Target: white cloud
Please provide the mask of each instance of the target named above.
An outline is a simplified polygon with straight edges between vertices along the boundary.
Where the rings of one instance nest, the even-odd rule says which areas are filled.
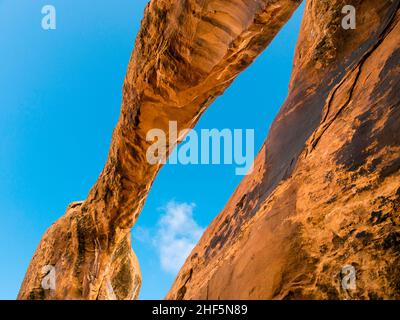
[[[179,270],[183,264],[193,248],[197,243],[204,231],[202,227],[197,224],[193,217],[193,210],[196,204],[182,203],[178,203],[174,201],[169,201],[166,206],[161,208],[162,214],[154,228],[149,228],[138,226],[134,226],[132,235],[134,240],[138,241],[155,249],[160,259],[161,266],[162,270],[175,275]]]
[[[193,210],[195,206],[194,204],[182,203],[177,203],[171,200],[163,209],[165,213],[160,218],[158,222],[158,229],[156,235],[155,243],[160,257],[161,266],[164,271],[176,274],[183,264],[193,248],[196,244],[204,231],[193,218]]]

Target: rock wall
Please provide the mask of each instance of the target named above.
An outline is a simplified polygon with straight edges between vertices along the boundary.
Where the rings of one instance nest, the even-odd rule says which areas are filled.
[[[255,162],[255,171],[243,180],[224,209],[210,225],[184,265],[166,298],[171,299],[358,299],[400,298],[400,232],[399,227],[400,181],[399,91],[400,23],[399,0],[308,0],[297,47],[289,93]],[[102,173],[85,201],[71,204],[63,217],[50,227],[42,239],[28,269],[19,294],[19,299],[132,299],[137,297],[141,282],[139,266],[130,244],[130,230],[136,221],[152,183],[161,165],[150,165],[146,158],[146,134],[150,129],[159,128],[168,132],[168,121],[178,121],[179,130],[193,127],[205,110],[266,47],[302,1],[286,0],[152,0],[147,7],[124,82],[121,116],[113,134],[109,157]],[[357,30],[345,30],[341,27],[342,7],[353,4],[357,11]],[[54,290],[43,290],[43,266],[55,267],[56,285]],[[347,290],[341,284],[345,266],[351,266],[356,272],[356,290]],[[172,141],[167,155],[178,141]]]
[[[399,1],[343,1],[339,0],[319,1],[308,1],[298,43],[288,98],[282,107],[256,160],[254,173],[244,179],[224,209],[210,225],[181,270],[167,297],[171,299],[400,299],[400,178],[400,113],[399,96],[400,20]],[[341,9],[348,4],[354,5],[357,13],[357,30],[344,30],[341,26]],[[356,287],[352,289],[342,285],[348,266],[355,271]]]
[[[287,0],[272,1],[262,0],[247,1],[237,0],[152,0],[146,8],[124,83],[121,116],[114,131],[108,159],[103,171],[84,202],[70,206],[64,216],[49,228],[40,243],[31,262],[20,290],[18,299],[128,299],[137,297],[141,281],[139,266],[130,246],[130,230],[137,219],[153,181],[162,164],[152,165],[146,160],[146,151],[151,144],[145,140],[149,129],[158,128],[168,132],[168,121],[178,121],[178,130],[192,128],[205,110],[267,46],[299,5],[299,1]],[[55,267],[56,281],[55,290],[44,290],[41,284],[46,275],[41,272],[45,266]],[[178,141],[172,141],[168,153]]]

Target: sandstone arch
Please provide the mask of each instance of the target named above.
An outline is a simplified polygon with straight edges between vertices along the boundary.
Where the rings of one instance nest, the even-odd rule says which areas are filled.
[[[211,224],[185,264],[167,296],[171,299],[266,298],[282,299],[307,298],[399,298],[399,208],[400,202],[399,167],[399,52],[399,1],[347,0],[318,1],[308,0],[295,59],[288,98],[282,108],[255,163],[256,170],[242,182],[223,211]],[[150,166],[145,160],[145,133],[153,127],[167,128],[169,120],[177,120],[181,128],[193,127],[205,109],[265,48],[302,1],[284,0],[269,1],[215,0],[152,0],[146,10],[124,83],[121,117],[114,132],[108,160],[99,179],[84,202],[72,204],[65,215],[46,232],[31,262],[19,294],[19,299],[129,299],[137,296],[140,285],[139,267],[130,246],[129,232],[136,219],[160,166]],[[344,264],[353,264],[357,269],[358,291],[350,292],[340,288],[340,270]],[[40,288],[42,265],[56,265],[59,286],[50,294]],[[357,30],[340,29],[341,7],[349,4],[357,7]]]

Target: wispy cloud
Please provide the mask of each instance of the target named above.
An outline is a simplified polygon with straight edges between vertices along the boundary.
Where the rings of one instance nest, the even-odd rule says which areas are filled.
[[[177,273],[196,244],[203,233],[204,229],[199,226],[193,217],[194,204],[182,203],[178,203],[171,201],[164,208],[165,214],[162,215],[158,223],[158,230],[156,240],[161,262],[162,269],[168,272],[175,274]]]
[[[162,214],[157,223],[156,230],[152,232],[145,228],[137,227],[134,230],[133,237],[142,242],[152,243],[159,256],[162,270],[175,275],[179,270],[195,245],[196,245],[204,230],[195,220],[193,216],[193,211],[196,205],[192,203],[180,203],[173,201],[169,201],[165,207],[161,208]],[[152,233],[154,236],[150,237]]]

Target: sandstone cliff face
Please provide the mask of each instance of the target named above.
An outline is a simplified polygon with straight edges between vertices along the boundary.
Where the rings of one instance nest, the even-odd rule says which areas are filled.
[[[211,224],[185,263],[168,295],[167,299],[354,299],[400,299],[400,178],[400,100],[399,96],[400,20],[399,1],[308,1],[297,49],[289,95],[274,123],[266,141],[256,160],[254,173],[244,179],[225,208]],[[348,3],[357,8],[357,29],[349,31],[340,28],[341,8]],[[346,290],[341,286],[342,268],[348,265],[354,266],[356,273],[356,290]]]
[[[120,119],[114,131],[109,156],[102,174],[84,202],[70,206],[65,215],[48,230],[41,241],[31,262],[21,288],[18,299],[126,299],[135,298],[140,287],[140,270],[129,243],[130,230],[137,219],[152,183],[161,165],[150,165],[146,158],[146,151],[150,144],[145,140],[149,129],[158,128],[168,132],[168,120],[178,121],[178,130],[193,127],[208,105],[230,85],[237,75],[249,65],[265,48],[299,5],[299,1],[287,0],[272,1],[262,0],[247,1],[237,0],[152,0],[147,7],[124,82],[122,107]],[[57,284],[55,290],[44,290],[41,285],[43,279],[42,268],[47,265],[55,267]]]
[[[400,243],[399,214],[400,198],[399,89],[400,25],[399,0],[334,0],[326,1],[308,0],[300,34],[289,93],[255,162],[255,171],[244,179],[226,206],[209,227],[181,270],[167,298],[172,299],[209,299],[240,298],[273,299],[400,298]],[[40,243],[29,267],[19,295],[19,299],[131,299],[137,297],[141,281],[139,266],[130,244],[130,229],[136,221],[160,165],[150,165],[146,159],[146,133],[153,128],[168,130],[168,121],[176,120],[180,129],[193,127],[208,105],[263,51],[301,2],[292,0],[229,0],[152,0],[146,9],[124,84],[121,116],[114,132],[108,160],[99,179],[84,202],[71,204],[62,218],[49,228]],[[346,30],[340,27],[343,5],[353,4],[357,10],[357,30]],[[357,273],[357,290],[344,290],[340,284],[342,268],[345,264],[354,266]],[[40,284],[43,279],[42,268],[47,265],[56,267],[56,290],[44,290]]]

